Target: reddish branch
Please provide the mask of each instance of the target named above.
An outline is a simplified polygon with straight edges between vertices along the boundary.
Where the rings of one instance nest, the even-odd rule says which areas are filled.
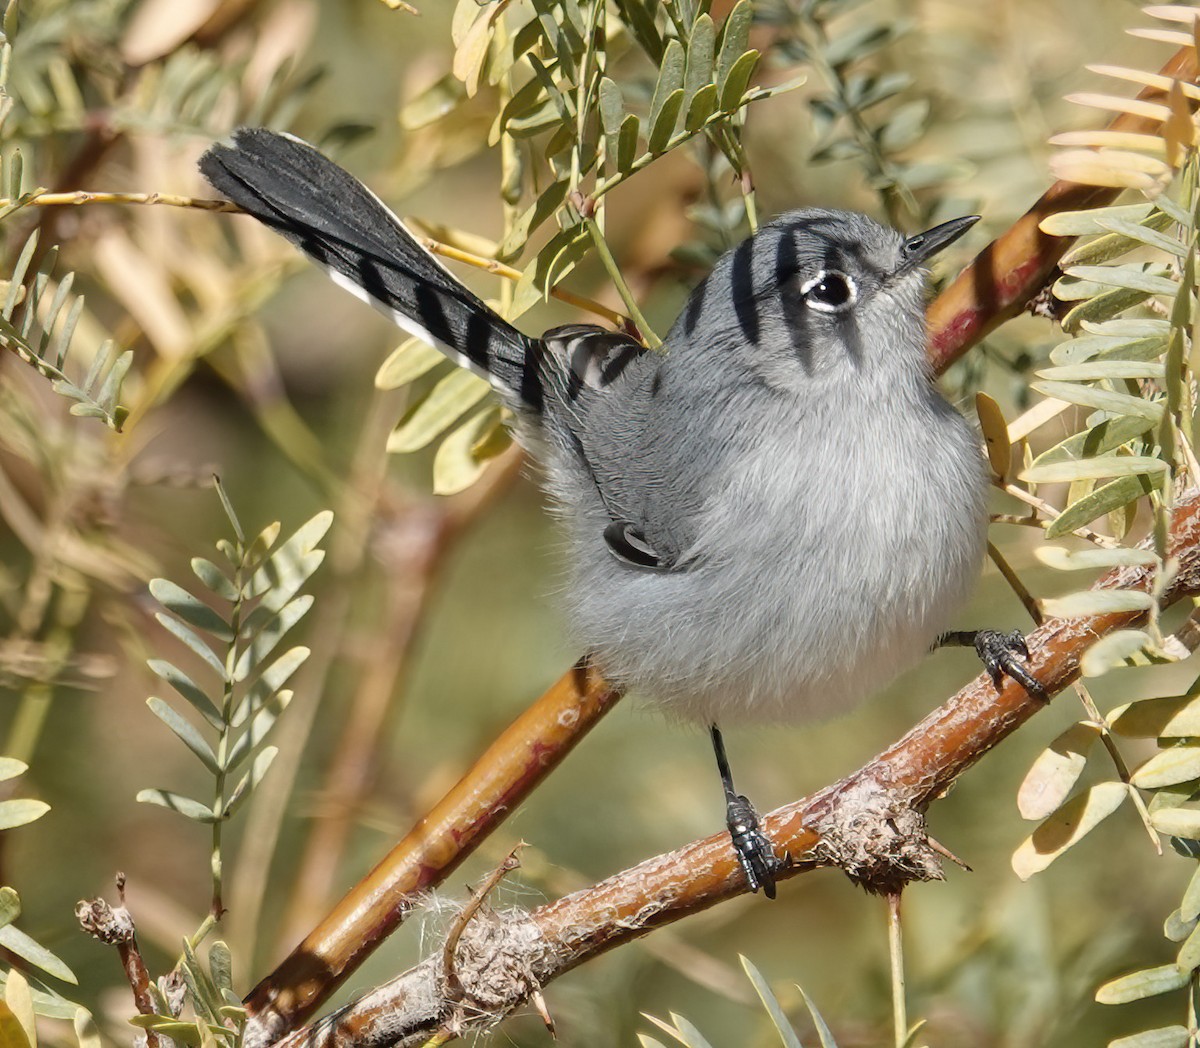
[[[438,955],[287,1042],[345,1046],[385,1045],[459,1032],[474,1014],[491,1020],[508,1012],[546,981],[607,949],[745,890],[723,833],[646,863],[522,917],[500,922],[474,921],[459,952],[459,979],[471,989],[470,1008],[446,1000]],[[486,837],[619,697],[581,663],[565,676],[500,737],[439,804],[248,997],[247,1045],[270,1044],[304,1021],[411,910],[411,893],[438,883]],[[803,860],[794,872],[836,863],[863,883],[884,891],[902,881],[937,876],[937,855],[923,834],[924,807],[965,770],[1042,706],[1010,683],[998,695],[988,679],[980,678],[861,771],[805,801],[780,809],[765,820],[773,839]],[[929,310],[930,360],[938,373],[1042,290],[1069,242],[1044,235],[1036,227],[1047,214],[1105,205],[1117,191],[1058,182],[944,291]],[[1134,613],[1046,624],[1030,637],[1034,672],[1051,693],[1075,678],[1082,653],[1096,637],[1140,620]],[[1176,511],[1174,543],[1185,565],[1168,600],[1191,593],[1200,523],[1200,504],[1191,497]],[[1195,49],[1185,48],[1167,62],[1163,74],[1194,82],[1198,73]],[[1123,571],[1105,577],[1100,586],[1146,588],[1145,572]],[[1110,126],[1128,131],[1155,131],[1158,122],[1123,114]],[[480,957],[491,958],[470,977],[463,953],[476,936]],[[1139,98],[1161,100],[1162,92],[1146,88]]]

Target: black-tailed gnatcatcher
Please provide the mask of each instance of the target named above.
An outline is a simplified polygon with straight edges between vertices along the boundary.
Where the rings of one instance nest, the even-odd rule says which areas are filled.
[[[734,790],[717,722],[794,720],[840,711],[870,695],[922,657],[962,604],[980,571],[985,542],[987,483],[979,437],[935,389],[925,358],[924,263],[977,221],[963,217],[908,238],[857,213],[809,209],[787,213],[724,255],[692,294],[659,353],[596,325],[570,325],[532,339],[511,326],[452,276],[358,180],[297,138],[245,128],[204,155],[200,169],[218,191],[295,244],[343,287],[489,381],[516,415],[518,436],[539,462],[568,534],[569,612],[577,637],[610,681],[660,701],[669,714],[710,724],[726,795],[728,828],[748,882],[773,896],[777,858],[750,804]],[[987,635],[989,668],[1024,671]]]

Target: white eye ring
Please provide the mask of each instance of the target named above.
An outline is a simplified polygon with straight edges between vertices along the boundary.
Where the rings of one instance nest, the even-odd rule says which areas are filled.
[[[857,287],[853,279],[840,271],[832,270],[823,270],[814,277],[802,284],[800,290],[807,306],[815,310],[831,313],[842,313],[853,307],[857,300]]]

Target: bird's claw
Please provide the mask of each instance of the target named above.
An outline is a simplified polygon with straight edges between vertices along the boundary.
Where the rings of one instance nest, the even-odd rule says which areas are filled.
[[[1018,658],[1029,660],[1030,654],[1025,638],[1019,630],[1006,633],[996,630],[984,630],[975,632],[974,647],[985,668],[997,687],[1002,686],[1002,677],[1007,676],[1019,683],[1032,695],[1044,698],[1048,697],[1043,685],[1032,675]]]
[[[760,829],[757,811],[744,795],[733,795],[727,803],[727,825],[734,850],[749,886],[754,893],[761,888],[768,899],[774,899],[776,895],[775,873],[787,865],[787,858],[781,859],[776,855],[772,842]]]

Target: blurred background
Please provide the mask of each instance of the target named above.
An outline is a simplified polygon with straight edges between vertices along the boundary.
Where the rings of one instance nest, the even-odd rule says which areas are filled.
[[[326,562],[309,585],[318,600],[294,635],[314,650],[275,737],[281,757],[228,832],[225,925],[239,991],[247,991],[577,656],[555,603],[561,572],[557,539],[532,473],[507,451],[463,494],[432,495],[433,449],[388,455],[388,432],[434,376],[402,389],[377,390],[374,375],[401,335],[248,220],[189,209],[101,205],[23,210],[6,223],[9,264],[35,225],[88,297],[78,336],[84,356],[108,334],[135,354],[123,401],[134,409],[122,435],[66,413],[69,406],[13,356],[2,359],[6,428],[0,436],[0,548],[8,654],[0,664],[7,751],[31,764],[14,789],[52,805],[45,818],[3,837],[0,874],[22,894],[21,927],[69,962],[107,1035],[128,1042],[130,999],[114,952],[80,933],[71,916],[76,900],[108,894],[120,869],[151,970],[165,971],[209,905],[208,830],[134,796],[156,786],[204,795],[208,775],[145,707],[163,688],[144,660],[191,657],[155,620],[146,581],[157,574],[188,585],[190,563],[230,532],[207,476],[216,470],[248,532],[281,520],[285,535],[322,508],[337,512]],[[498,150],[483,146],[496,104],[482,92],[447,122],[420,123],[412,104],[451,69],[454,4],[417,1],[418,16],[373,0],[29,0],[12,39],[10,145],[22,149],[25,187],[210,196],[194,169],[199,152],[238,123],[269,121],[326,146],[401,214],[494,241],[501,235]],[[1031,828],[1016,813],[1015,792],[1033,758],[1082,711],[1070,692],[979,764],[930,812],[933,835],[974,868],[905,892],[911,1017],[927,1017],[926,1042],[943,1046],[1077,1046],[1173,1020],[1181,1005],[1170,998],[1114,1010],[1092,1002],[1095,985],[1123,970],[1172,959],[1159,930],[1192,870],[1174,854],[1159,858],[1124,809],[1062,862],[1023,884],[1008,859]],[[929,214],[981,213],[983,221],[939,263],[938,277],[953,273],[1045,190],[1049,134],[1102,121],[1061,96],[1097,86],[1084,64],[1117,61],[1157,69],[1170,49],[1125,35],[1142,17],[1124,0],[1002,0],[986,4],[871,1],[830,10],[840,32],[869,21],[906,30],[868,56],[873,68],[909,74],[903,97],[926,106],[917,134],[894,152],[906,164],[940,164],[918,201]],[[718,1046],[776,1043],[737,958],[750,956],[793,1009],[803,985],[846,1048],[891,1043],[884,905],[833,871],[786,882],[776,903],[746,897],[684,921],[571,973],[546,991],[562,1044],[598,1048],[634,1044],[648,1014],[683,1013]],[[722,799],[706,734],[670,723],[633,695],[620,703],[539,790],[337,996],[343,1002],[418,960],[440,896],[459,897],[521,839],[523,868],[500,888],[497,904],[530,907],[722,827]],[[846,717],[802,728],[727,733],[738,784],[765,811],[852,772],[978,671],[973,653],[946,650]],[[702,164],[681,148],[609,199],[608,239],[649,320],[664,332],[700,272],[689,244],[711,240],[694,219],[708,189]],[[820,143],[811,103],[829,84],[777,51],[756,77],[768,85],[808,71],[806,86],[751,106],[743,135],[763,215],[813,204],[886,213],[858,158],[811,160]],[[985,388],[1011,417],[1028,405],[1027,372],[1062,337],[1047,319],[1020,318],[954,368],[944,386],[969,411],[974,389]],[[960,627],[1029,628],[1022,605],[990,567]],[[1031,559],[1036,534],[997,524],[992,536],[1037,597],[1062,592],[1065,583]],[[601,269],[585,260],[564,285],[619,309]],[[487,1043],[548,1044],[537,1016],[513,1017]],[[558,302],[535,306],[519,322],[529,332],[585,316]],[[1137,675],[1138,695],[1179,691],[1188,675],[1177,666]],[[1094,685],[1102,710],[1132,698],[1125,670]],[[459,269],[480,295],[500,297],[498,277]]]

